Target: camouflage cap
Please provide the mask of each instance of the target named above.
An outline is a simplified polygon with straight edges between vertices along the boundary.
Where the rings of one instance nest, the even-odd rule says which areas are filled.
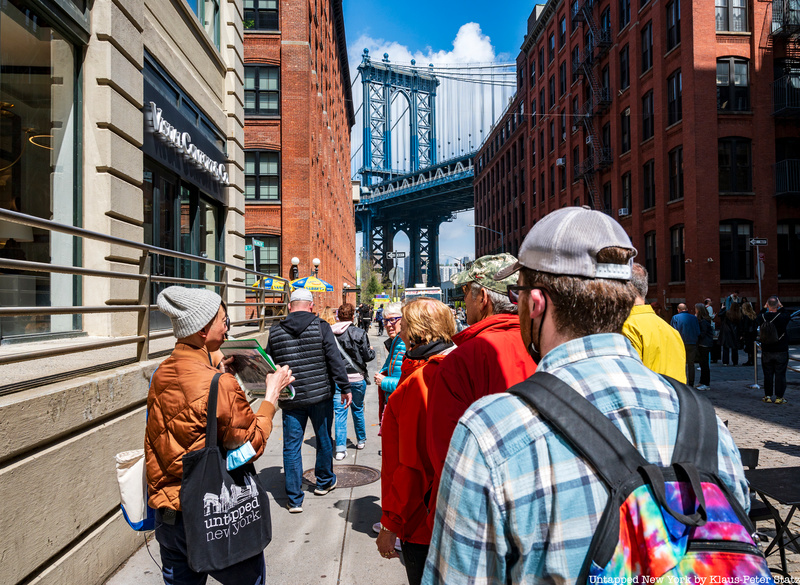
[[[474,261],[470,268],[457,274],[450,279],[457,288],[470,282],[475,282],[483,287],[506,296],[508,285],[516,285],[518,280],[518,274],[514,273],[509,277],[499,281],[494,279],[494,276],[504,268],[514,265],[518,261],[513,255],[507,253],[485,256],[481,257]]]

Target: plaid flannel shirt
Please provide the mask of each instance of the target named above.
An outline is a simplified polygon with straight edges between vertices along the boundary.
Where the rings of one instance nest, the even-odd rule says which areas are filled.
[[[522,400],[506,393],[485,397],[473,404],[462,417],[451,440],[436,507],[435,525],[423,580],[424,585],[446,584],[569,583],[575,582],[608,499],[608,490],[591,467]],[[600,334],[569,341],[546,354],[537,369],[556,375],[599,408],[637,448],[648,461],[663,465],[670,462],[678,425],[678,398],[669,384],[644,366],[638,355],[623,335]],[[746,510],[750,508],[747,487],[738,450],[726,427],[719,421],[719,476]]]

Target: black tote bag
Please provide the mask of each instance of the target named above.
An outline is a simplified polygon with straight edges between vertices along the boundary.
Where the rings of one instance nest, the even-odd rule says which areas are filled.
[[[181,502],[186,536],[189,567],[196,572],[209,572],[224,569],[249,558],[262,553],[271,540],[272,532],[268,498],[256,474],[253,464],[248,463],[232,471],[227,471],[226,456],[217,444],[217,408],[218,380],[221,374],[216,374],[212,380],[209,394],[205,448],[183,455],[183,475],[181,487]]]

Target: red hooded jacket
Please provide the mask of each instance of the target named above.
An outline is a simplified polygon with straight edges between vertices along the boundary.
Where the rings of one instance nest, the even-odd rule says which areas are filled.
[[[427,443],[430,459],[434,469],[434,481],[430,507],[431,511],[429,522],[432,527],[438,486],[452,435],[460,418],[472,403],[485,396],[506,391],[510,387],[530,377],[536,371],[536,366],[523,344],[520,332],[519,317],[515,314],[496,314],[482,320],[459,333],[453,339],[457,346],[438,367],[437,375],[428,395]]]
[[[429,358],[416,360],[407,356],[403,361],[401,381],[389,398],[385,409],[381,426],[382,449],[381,480],[381,524],[396,534],[401,540],[419,544],[430,544],[431,530],[427,523],[428,508],[426,502],[433,480],[433,471],[427,450],[426,430],[428,390],[445,355],[434,355]]]

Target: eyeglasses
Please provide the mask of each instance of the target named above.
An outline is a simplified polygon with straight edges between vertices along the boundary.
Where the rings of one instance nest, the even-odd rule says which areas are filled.
[[[385,325],[389,325],[389,324],[393,325],[397,323],[402,317],[394,317],[392,318],[384,318],[383,320]]]
[[[231,328],[231,321],[229,316],[227,314],[225,317],[224,323],[227,331],[229,331]]]
[[[507,285],[507,295],[510,302],[516,305],[519,301],[519,293],[523,291],[528,291],[537,289],[541,289],[542,287],[531,286],[511,285]]]

